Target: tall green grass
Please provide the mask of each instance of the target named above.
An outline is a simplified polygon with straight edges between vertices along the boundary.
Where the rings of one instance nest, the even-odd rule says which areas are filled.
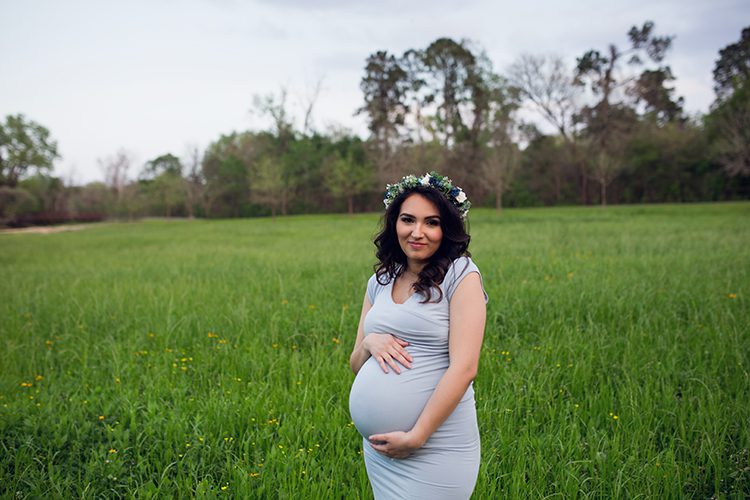
[[[104,225],[77,232],[42,235],[0,234],[0,496],[17,498],[174,497],[371,498],[361,453],[361,441],[348,416],[348,390],[354,377],[347,367],[366,281],[372,271],[376,215],[214,221],[162,221]],[[472,251],[490,297],[483,355],[475,384],[483,458],[474,498],[743,497],[750,495],[750,307],[749,203],[736,204],[509,210],[500,215],[479,209],[471,212]]]

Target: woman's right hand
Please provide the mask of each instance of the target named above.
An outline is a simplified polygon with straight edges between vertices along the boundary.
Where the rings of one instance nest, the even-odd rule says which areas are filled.
[[[365,336],[363,340],[363,346],[377,361],[385,373],[388,373],[387,365],[390,365],[397,374],[401,373],[398,363],[411,370],[412,357],[405,348],[409,343],[390,334],[385,334],[373,333]]]

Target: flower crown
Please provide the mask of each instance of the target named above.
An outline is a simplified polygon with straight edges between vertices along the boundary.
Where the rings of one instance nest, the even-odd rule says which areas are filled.
[[[449,178],[433,171],[420,177],[411,174],[403,177],[397,184],[387,184],[383,201],[386,208],[391,204],[398,195],[409,189],[419,186],[431,187],[439,192],[450,202],[456,207],[463,219],[465,219],[471,206],[464,191],[459,186],[454,186]]]

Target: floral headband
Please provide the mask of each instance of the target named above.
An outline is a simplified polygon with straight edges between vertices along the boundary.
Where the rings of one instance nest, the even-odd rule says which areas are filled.
[[[397,196],[407,190],[419,186],[431,187],[439,192],[457,208],[462,218],[465,219],[471,206],[464,191],[459,186],[454,186],[449,178],[433,171],[421,177],[410,175],[404,176],[397,184],[387,184],[383,201],[386,208],[390,205]]]

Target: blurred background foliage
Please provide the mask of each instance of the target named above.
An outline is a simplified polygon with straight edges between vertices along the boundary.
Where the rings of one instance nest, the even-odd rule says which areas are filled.
[[[365,140],[348,130],[329,126],[324,132],[310,127],[317,91],[308,101],[301,129],[294,128],[286,89],[253,99],[252,112],[271,118],[272,127],[261,131],[235,131],[217,138],[202,151],[195,147],[180,157],[168,151],[139,167],[125,148],[99,160],[104,181],[74,186],[51,174],[60,156],[50,130],[23,115],[8,115],[0,125],[0,225],[15,226],[151,216],[174,217],[241,217],[300,213],[372,211],[380,207],[383,186],[405,174],[439,170],[470,193],[474,206],[511,207],[586,204],[717,201],[749,198],[750,184],[750,27],[743,29],[738,41],[720,50],[713,70],[716,98],[707,115],[689,116],[683,111],[683,99],[674,93],[675,77],[667,63],[673,37],[658,35],[652,21],[628,30],[628,46],[593,48],[571,62],[546,54],[522,54],[502,74],[495,70],[482,48],[468,41],[441,38],[422,49],[409,49],[399,56],[380,49],[366,59],[361,84],[364,104],[355,112],[366,117],[370,134]]]

